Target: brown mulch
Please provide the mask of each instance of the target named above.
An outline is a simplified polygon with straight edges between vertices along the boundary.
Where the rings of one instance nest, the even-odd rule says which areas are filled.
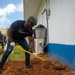
[[[45,59],[47,60],[45,61],[43,61],[39,59],[35,58],[31,60],[31,64],[33,68],[34,69],[29,70],[31,69],[27,69],[24,63],[24,61],[10,61],[5,63],[7,64],[4,65],[2,73],[0,75],[75,75],[75,73],[71,71],[67,65],[63,64],[62,64],[58,61],[51,58],[49,58],[51,57],[47,54],[43,55],[40,55]]]

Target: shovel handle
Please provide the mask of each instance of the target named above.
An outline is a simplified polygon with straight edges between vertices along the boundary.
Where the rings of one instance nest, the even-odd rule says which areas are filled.
[[[25,50],[20,46],[16,46],[16,48],[17,48],[33,56],[34,56],[36,55],[32,53],[26,50]],[[39,56],[37,56],[37,58],[42,60],[43,61],[47,61],[45,59]]]

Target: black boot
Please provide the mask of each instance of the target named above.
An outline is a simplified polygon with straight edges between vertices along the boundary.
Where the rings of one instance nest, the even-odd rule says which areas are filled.
[[[25,54],[25,58],[26,56],[25,63],[27,68],[32,69],[32,66],[30,64],[30,54],[26,53]]]
[[[25,66],[29,69],[32,69],[32,66],[31,65],[27,65]]]
[[[0,68],[0,74],[2,72],[2,68]]]
[[[0,74],[2,71],[2,65],[0,61]]]
[[[30,62],[29,60],[27,61],[26,59],[25,63],[27,68],[32,69],[32,65],[31,67]]]

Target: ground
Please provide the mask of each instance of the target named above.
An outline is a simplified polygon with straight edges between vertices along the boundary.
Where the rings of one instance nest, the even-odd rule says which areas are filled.
[[[24,61],[12,61],[6,62],[3,68],[3,70],[1,74],[0,75],[75,75],[75,73],[71,71],[67,65],[63,64],[62,64],[58,61],[51,58],[49,58],[51,57],[47,54],[43,55],[40,55],[47,61],[43,61],[37,58],[32,58],[31,56],[31,64],[33,68],[31,70],[26,68],[26,65],[25,67]]]

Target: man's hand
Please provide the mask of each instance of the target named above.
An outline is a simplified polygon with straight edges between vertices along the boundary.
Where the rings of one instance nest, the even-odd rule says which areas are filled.
[[[13,47],[16,45],[14,44],[16,43],[12,42],[9,44]]]
[[[32,53],[36,56],[34,57],[37,57],[37,53]]]

